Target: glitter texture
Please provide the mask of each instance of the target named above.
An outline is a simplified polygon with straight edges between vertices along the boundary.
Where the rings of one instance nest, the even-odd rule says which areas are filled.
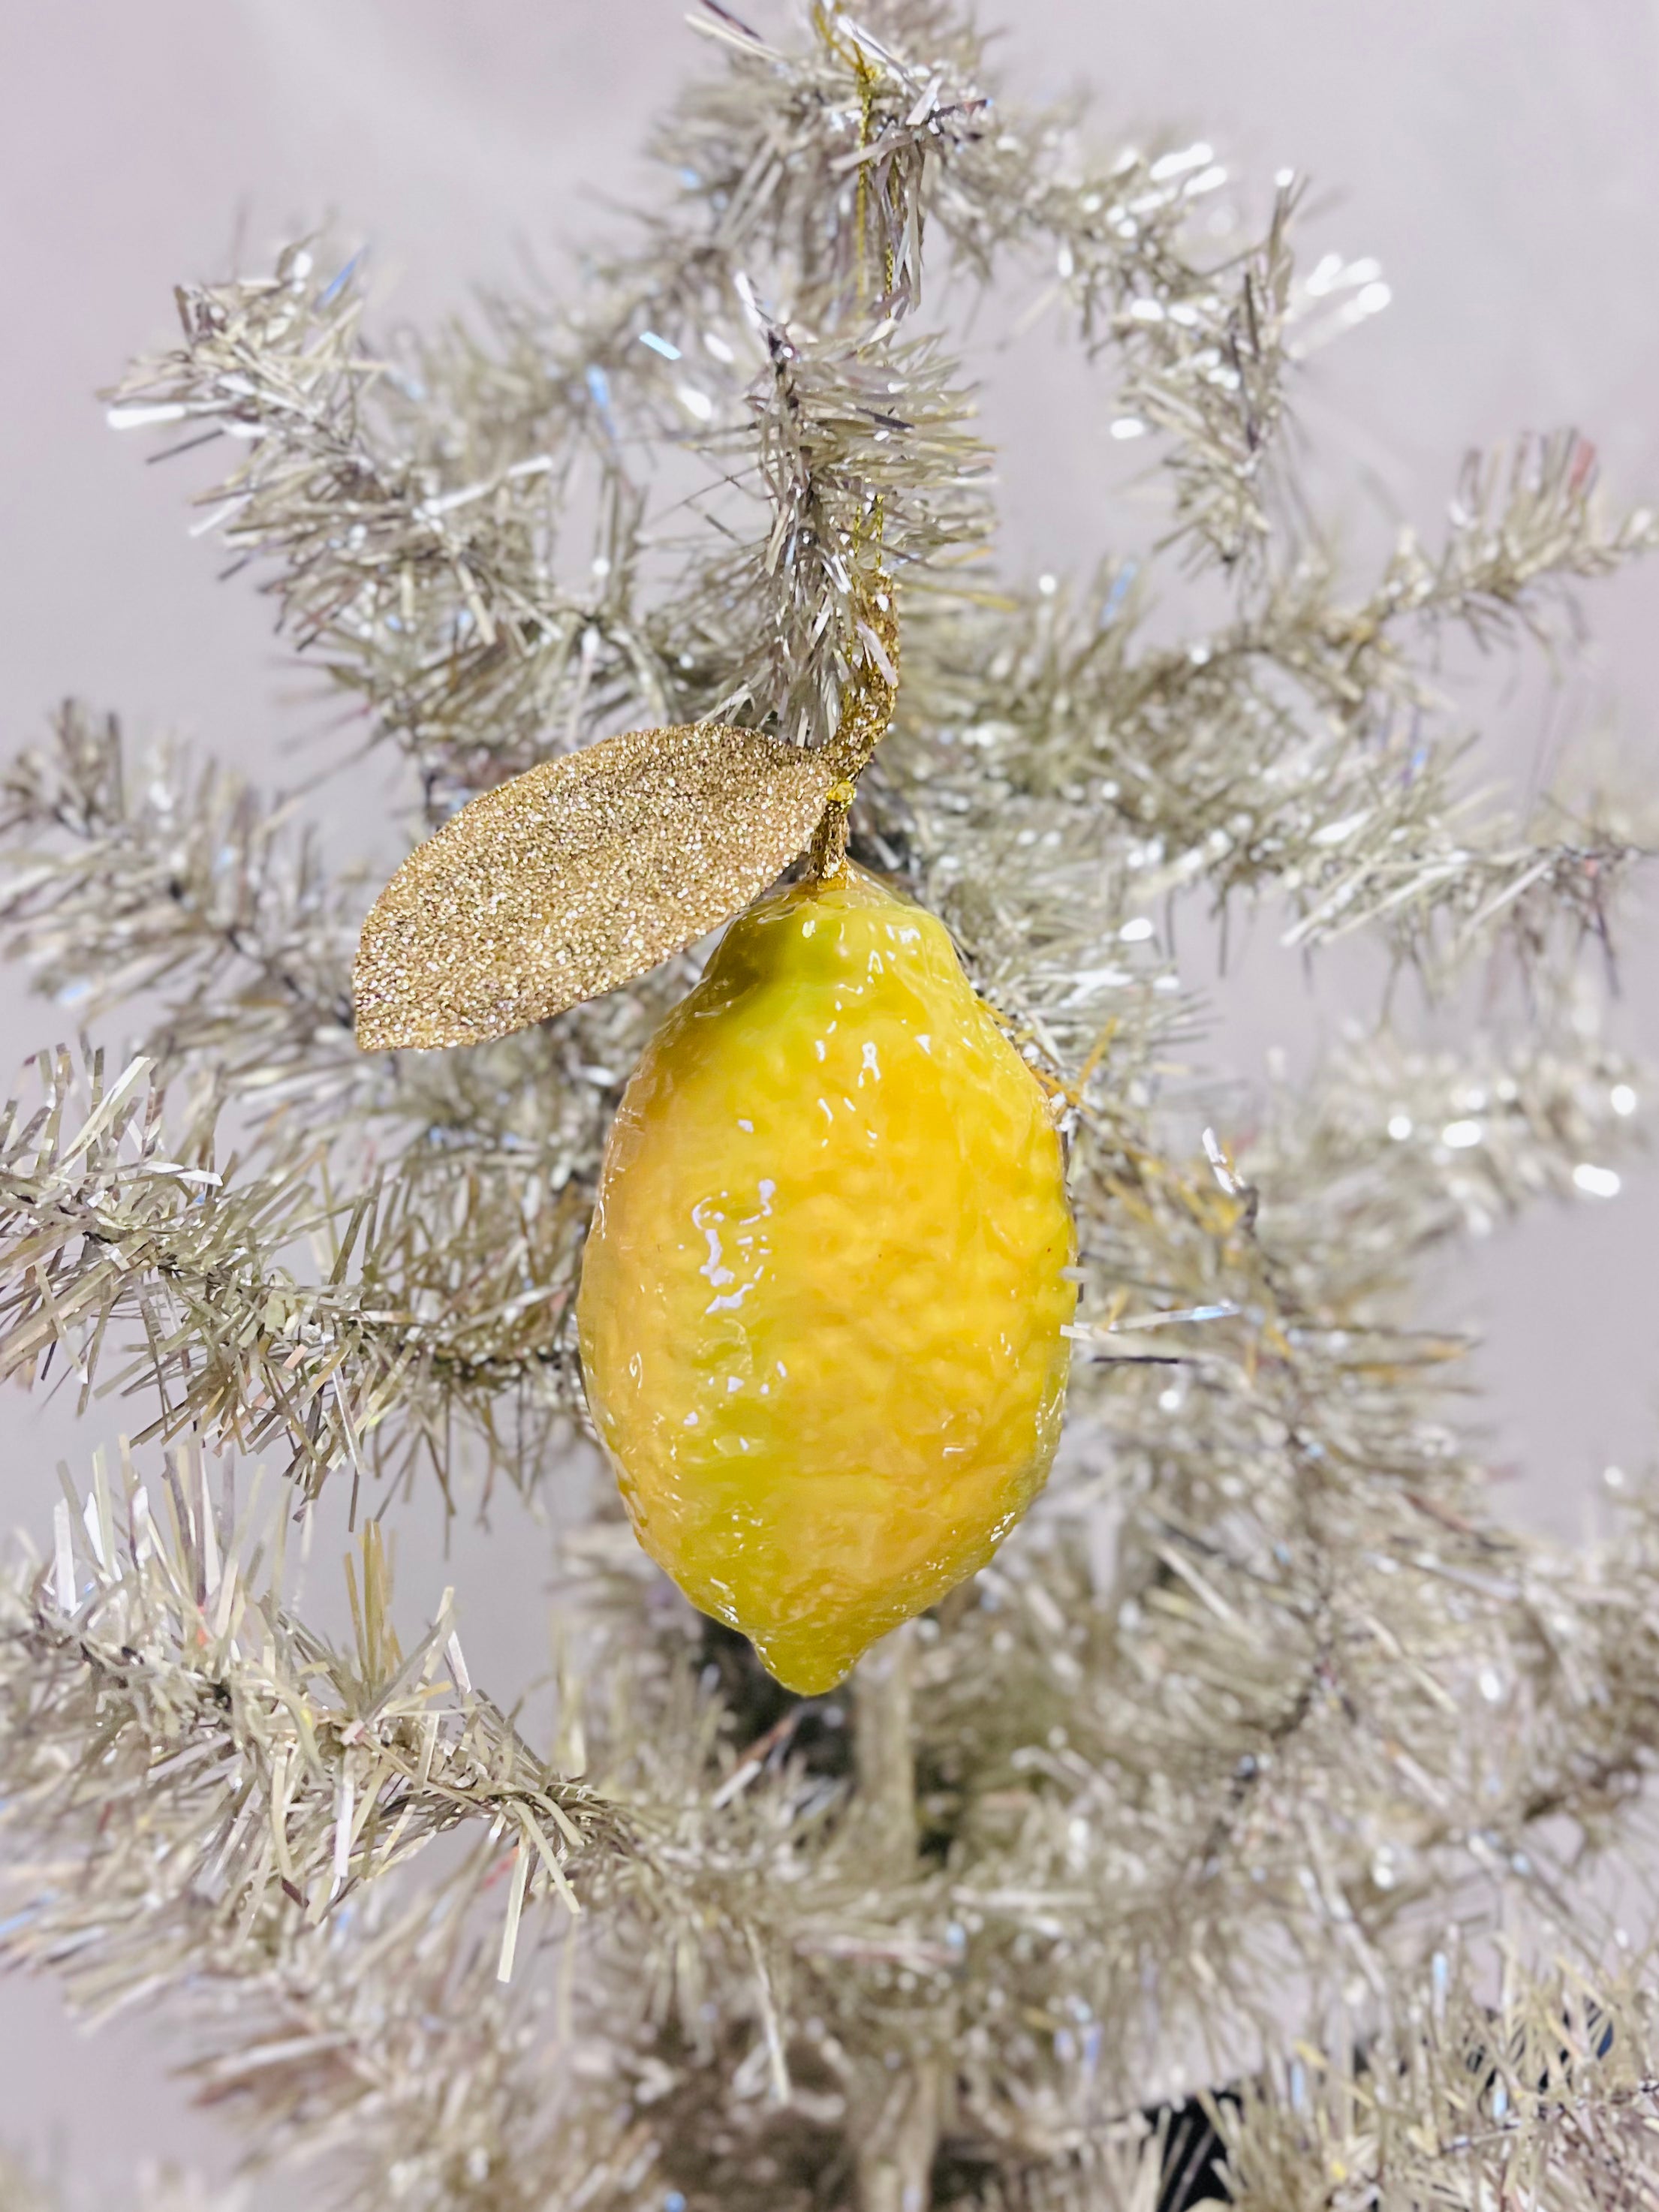
[[[811,856],[811,872],[821,878],[838,872],[846,852],[848,816],[858,779],[891,723],[898,679],[898,629],[890,583],[884,572],[878,571],[875,586],[858,627],[863,651],[842,695],[838,726],[828,756],[839,778],[829,793],[829,802],[813,837]]]
[[[354,973],[358,1045],[365,1050],[469,1045],[528,1026],[637,977],[744,907],[807,844],[837,776],[829,759],[753,732],[707,725],[627,732],[546,762],[477,799],[407,858],[376,902],[365,924]]]

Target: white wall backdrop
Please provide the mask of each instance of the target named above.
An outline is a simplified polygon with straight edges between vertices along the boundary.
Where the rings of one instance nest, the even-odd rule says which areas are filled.
[[[120,710],[137,735],[176,727],[260,775],[294,728],[265,605],[186,536],[185,477],[107,433],[92,395],[133,350],[168,338],[173,282],[210,276],[323,216],[368,242],[388,312],[422,318],[462,305],[477,281],[512,282],[528,252],[550,266],[641,179],[634,154],[652,108],[704,54],[670,0],[94,0],[0,9],[0,744],[30,743],[68,690]],[[1318,482],[1354,536],[1407,515],[1432,533],[1467,445],[1572,422],[1595,438],[1615,493],[1659,496],[1659,8],[1653,0],[984,0],[1012,91],[1045,98],[1091,85],[1108,131],[1167,125],[1208,138],[1235,172],[1261,181],[1292,165],[1318,185],[1307,245],[1375,254],[1394,295],[1389,311],[1310,368],[1301,417],[1324,455]],[[1585,1520],[1607,1462],[1642,1465],[1659,1430],[1659,1176],[1647,1172],[1613,1206],[1566,1208],[1499,1236],[1445,1291],[1450,1311],[1482,1332],[1497,1462],[1512,1470],[1514,1509],[1571,1532]],[[0,1984],[0,2140],[44,2156],[65,2145],[78,2189],[120,2188],[135,2161],[174,2155],[226,2173],[234,2141],[190,2108],[154,2023],[130,2020],[89,2040],[67,2021],[49,1984]],[[987,417],[1003,449],[1008,561],[1020,568],[1093,563],[1121,527],[1102,392],[1039,331],[988,362]],[[1497,682],[1470,702],[1494,732],[1494,757],[1526,767],[1563,729],[1608,730],[1650,774],[1659,763],[1659,570],[1591,595],[1597,642],[1556,693]],[[447,1561],[406,1545],[400,1592],[412,1613],[455,1581],[476,1674],[499,1686],[532,1676],[546,1647],[536,1541],[516,1542],[522,1509],[501,1506],[489,1534],[464,1524]],[[1261,957],[1215,990],[1218,1048],[1249,1073],[1267,1042],[1307,1041],[1340,1017],[1340,988]],[[119,1432],[122,1407],[106,1401],[76,1433],[64,1407],[0,1396],[0,1527],[49,1524],[55,1462]],[[1659,963],[1650,914],[1626,948],[1624,1033],[1659,1052]],[[56,1037],[61,1017],[0,979],[7,1064]],[[758,27],[784,21],[784,0],[751,0]]]

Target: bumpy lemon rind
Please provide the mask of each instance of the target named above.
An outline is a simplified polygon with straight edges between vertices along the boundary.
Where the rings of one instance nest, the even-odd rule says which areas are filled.
[[[1047,1480],[1060,1427],[1074,1292],[1062,1273],[1076,1255],[1060,1149],[1039,1086],[968,986],[945,933],[934,919],[852,869],[831,883],[775,892],[732,926],[702,982],[657,1033],[629,1085],[611,1137],[578,1307],[589,1399],[641,1543],[697,1606],[748,1633],[777,1679],[808,1693],[833,1686],[869,1644],[981,1567]],[[827,1346],[836,1355],[814,1382],[793,1380],[768,1412],[757,1379],[778,1352],[806,1373]],[[721,1312],[702,1247],[711,1228],[733,1290]],[[763,1218],[742,1192],[769,1188],[789,1219]]]

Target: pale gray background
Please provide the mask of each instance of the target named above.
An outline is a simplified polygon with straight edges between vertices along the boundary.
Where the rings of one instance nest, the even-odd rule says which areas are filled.
[[[138,734],[173,726],[273,778],[287,721],[266,607],[244,585],[216,585],[213,554],[186,538],[182,477],[106,433],[91,395],[134,349],[168,339],[173,282],[221,273],[239,232],[250,264],[273,239],[330,214],[369,244],[393,311],[421,318],[462,303],[471,283],[512,280],[526,246],[547,260],[601,220],[595,193],[629,188],[646,118],[680,74],[708,58],[668,0],[67,0],[48,6],[0,6],[0,260],[6,335],[0,347],[0,744],[27,743],[65,690],[120,708]],[[1511,431],[1575,422],[1597,439],[1613,484],[1634,497],[1659,495],[1659,9],[1648,0],[987,0],[1014,89],[1047,97],[1091,82],[1106,128],[1164,123],[1212,138],[1224,160],[1261,180],[1292,164],[1325,188],[1309,245],[1377,256],[1395,297],[1387,315],[1318,361],[1304,392],[1303,420],[1333,457],[1323,475],[1358,537],[1398,514],[1435,531],[1463,447]],[[1563,1208],[1499,1237],[1450,1285],[1455,1310],[1480,1328],[1516,1509],[1568,1533],[1585,1523],[1605,1464],[1644,1465],[1653,1432],[1659,1176],[1639,1170],[1614,1206]],[[188,2111],[151,2024],[131,2021],[88,2043],[67,2024],[52,1988],[0,1983],[0,2138],[43,2153],[67,2139],[80,2186],[116,2185],[137,2160],[179,2154],[224,2172],[230,2140]],[[1004,446],[1008,559],[1028,570],[1091,562],[1114,540],[1102,394],[1039,337],[992,366],[988,416]],[[1546,726],[1608,727],[1652,768],[1658,569],[1591,597],[1599,642],[1552,708],[1524,688],[1489,702],[1505,757],[1529,763]],[[503,1544],[464,1531],[447,1567],[427,1551],[404,1562],[411,1613],[456,1579],[475,1674],[507,1690],[536,1671],[545,1647],[536,1542]],[[1274,1037],[1304,1044],[1340,1014],[1340,993],[1261,957],[1220,997],[1220,1048],[1249,1067]],[[6,1397],[3,1524],[48,1524],[53,1461],[119,1427],[112,1407],[74,1437],[61,1409]],[[1634,925],[1625,1034],[1658,1044],[1651,918]],[[3,985],[7,1064],[58,1035],[58,1016]],[[770,28],[785,9],[756,0],[751,19]]]

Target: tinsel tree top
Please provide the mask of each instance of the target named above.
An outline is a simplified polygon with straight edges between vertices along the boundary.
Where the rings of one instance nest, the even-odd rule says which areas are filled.
[[[685,909],[563,990],[477,959],[467,1018],[357,1051],[352,960],[377,879],[322,848],[328,792],[266,796],[179,751],[134,762],[114,720],[74,702],[0,791],[13,950],[112,1045],[38,1054],[0,1145],[4,1371],[131,1401],[131,1449],[79,1479],[0,1595],[1,1951],[58,1970],[90,2012],[155,2004],[178,2021],[199,2084],[265,2160],[320,2154],[351,2203],[596,2212],[1141,2207],[1208,2187],[1253,2207],[1652,2203],[1654,2048],[1643,1923],[1606,1905],[1644,1847],[1644,1790],[1659,1730],[1659,1520],[1640,1492],[1614,1543],[1573,1554],[1503,1526],[1451,1387],[1465,1346],[1428,1322],[1424,1271],[1461,1239],[1539,1200],[1615,1188],[1644,1085],[1594,1022],[1617,901],[1656,832],[1634,800],[1566,787],[1517,812],[1477,787],[1436,665],[1454,632],[1506,652],[1565,641],[1574,589],[1655,544],[1652,516],[1608,511],[1588,445],[1566,432],[1468,461],[1440,535],[1404,531],[1373,577],[1351,580],[1309,514],[1285,431],[1297,367],[1343,287],[1297,274],[1297,181],[1237,194],[1207,150],[1098,143],[1085,124],[1005,104],[970,24],[945,0],[811,9],[777,47],[708,0],[710,64],[659,125],[659,197],[565,299],[503,300],[431,338],[376,332],[362,267],[312,238],[259,276],[179,290],[180,340],[110,395],[112,422],[227,457],[202,519],[339,700],[403,775],[411,846],[517,775],[562,786],[580,747],[618,739],[644,813],[607,804],[591,944],[626,940],[678,853]],[[846,1697],[790,1699],[667,1589],[586,1475],[572,1306],[602,1141],[629,1067],[699,964],[696,943],[848,806],[853,856],[934,910],[1064,1126],[1082,1253],[1070,1425],[1053,1483],[991,1568],[863,1662]],[[1012,323],[1036,273],[1148,455],[1161,508],[1154,550],[1128,562],[1106,513],[1098,568],[1032,592],[1004,574],[962,330]],[[541,1745],[468,1676],[465,1589],[426,1628],[395,1627],[382,1522],[446,1512],[465,1474],[557,1499],[558,1725]],[[1376,947],[1376,996],[1304,1082],[1218,1086],[1173,921],[1246,910],[1312,959],[1340,937]],[[299,1617],[283,1562],[332,1488],[365,1524],[343,1649]],[[837,750],[892,666],[888,594],[903,640],[893,727],[870,763]]]

